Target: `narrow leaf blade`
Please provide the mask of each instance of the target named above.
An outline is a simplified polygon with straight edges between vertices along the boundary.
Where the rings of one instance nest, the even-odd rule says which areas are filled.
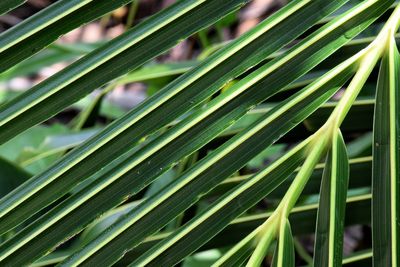
[[[0,3],[0,15],[2,15],[23,4],[27,0],[2,0]]]
[[[281,230],[280,230],[278,243],[274,254],[272,266],[275,267],[281,267],[285,266],[290,267],[294,267],[295,265],[295,258],[294,243],[291,228],[290,223],[287,219],[286,221]]]
[[[349,177],[349,166],[347,153],[344,141],[340,131],[333,135],[332,146],[327,157],[321,185],[320,195],[320,199],[317,222],[316,239],[314,251],[314,266],[342,266],[342,261],[345,212],[347,192]]]
[[[400,85],[399,81],[400,61],[400,57],[394,40],[392,39],[382,60],[378,80],[375,112],[374,125],[373,170],[373,206],[372,204],[373,214],[372,222],[373,230],[373,261],[375,266],[396,266],[400,261],[400,230],[399,226],[400,206],[400,119]]]

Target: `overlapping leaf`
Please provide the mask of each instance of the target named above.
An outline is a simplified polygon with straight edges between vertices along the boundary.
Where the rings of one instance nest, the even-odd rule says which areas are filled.
[[[178,103],[171,103],[167,110],[163,109],[159,110],[156,114],[155,122],[159,119],[158,124],[154,124],[152,119],[146,116],[146,120],[141,121],[142,125],[135,125],[138,127],[132,127],[133,123],[142,117],[143,117],[155,107],[169,99],[165,96],[172,93],[167,90],[164,93],[146,103],[111,127],[97,137],[86,143],[86,145],[80,149],[73,152],[65,159],[49,170],[38,178],[30,181],[31,183],[35,183],[40,180],[46,183],[52,182],[49,176],[61,175],[74,165],[80,162],[80,167],[74,169],[75,171],[68,173],[69,179],[65,174],[64,177],[68,180],[71,178],[78,180],[86,179],[89,174],[94,172],[105,163],[108,162],[117,155],[121,154],[123,150],[132,146],[143,137],[143,131],[152,130],[147,128],[151,126],[153,130],[163,126],[161,118],[167,114],[174,111]],[[182,1],[180,4],[165,11],[153,19],[146,23],[137,31],[133,29],[131,34],[117,40],[113,43],[106,45],[110,48],[112,47],[120,49],[119,42],[125,43],[132,43],[125,38],[141,39],[145,37],[140,33],[156,25],[156,29],[153,29],[153,31],[165,24],[169,22],[163,19],[165,15],[173,15],[171,20],[174,20],[176,16],[186,16],[186,21],[190,16],[189,20],[193,21],[193,13],[186,14],[186,9],[181,9],[182,5],[184,6],[188,5],[192,7],[200,5],[195,1]],[[210,19],[210,20],[201,19],[201,23],[196,24],[199,27],[206,25],[213,19],[217,19],[218,15],[214,17],[208,12],[207,8],[211,8],[208,4],[195,12],[200,17],[205,11]],[[124,133],[124,138],[119,138],[118,143],[114,142],[106,146],[100,147],[103,145],[113,137],[127,128],[131,130]],[[49,81],[56,81],[56,83],[65,83],[66,76],[62,72],[58,77],[54,77]],[[103,48],[96,52],[89,57],[93,60],[100,59],[97,56],[102,53],[109,53],[109,51]],[[101,151],[96,158],[94,157],[86,157],[87,161],[83,161],[83,155],[88,156],[88,152],[92,152],[97,149]],[[53,197],[59,197],[59,192],[67,193],[66,192],[65,186],[58,187],[58,193],[52,190],[48,191],[54,193]],[[223,10],[228,6],[223,6],[222,9],[217,9],[214,11],[222,17],[228,9]],[[182,84],[187,85],[182,81],[175,83],[181,86],[177,89],[172,86],[174,90],[173,94],[182,89]],[[80,75],[83,73],[66,70],[69,75]],[[203,73],[210,66],[209,64],[196,72],[197,73]],[[225,4],[231,7],[229,8],[236,8],[237,4],[235,1],[234,5],[230,2]],[[220,63],[221,58],[216,56],[217,60],[214,60],[214,66]],[[95,81],[99,78],[98,76],[92,79],[84,79],[86,82]],[[243,65],[238,66],[239,69],[248,67],[249,61]],[[49,106],[40,101],[40,105],[47,110]],[[53,86],[46,87],[44,84],[41,88],[53,90]],[[146,58],[140,53],[133,53],[138,56],[142,59]],[[186,106],[193,106],[194,103],[189,103],[186,98]],[[174,119],[175,117],[170,118],[166,117],[165,123],[169,122],[170,119]],[[192,78],[188,78],[183,81],[192,82]],[[75,65],[82,69],[82,64],[78,63]],[[70,96],[71,91],[67,90],[64,92]],[[74,180],[70,180],[70,186],[74,185]],[[175,42],[172,34],[169,40]],[[62,103],[66,98],[62,97],[59,99]],[[118,64],[122,69],[126,69],[122,64]],[[124,56],[121,62],[127,63]],[[75,91],[78,92],[82,90],[79,84],[79,88]],[[89,64],[88,60],[86,57],[83,61]],[[25,117],[24,113],[24,120],[29,120],[29,116]],[[29,102],[31,100],[23,97],[22,98]],[[34,187],[37,191],[41,187]],[[210,5],[214,5],[219,4],[214,2]],[[189,31],[195,30],[192,26]],[[29,196],[24,193],[20,196]],[[52,103],[56,103],[58,101],[51,101]],[[181,36],[174,36],[181,39]],[[48,195],[47,200],[51,201]],[[39,206],[44,205],[43,201]],[[32,191],[32,187],[27,190]],[[50,83],[48,80],[44,83]],[[185,23],[185,19],[181,18]],[[158,22],[162,19],[162,23]],[[253,34],[252,38],[256,38]],[[253,58],[249,58],[250,61]],[[28,113],[34,116],[34,114]]]
[[[90,0],[81,1],[61,0],[20,23],[14,27],[0,34],[0,57],[2,61],[0,65],[0,73],[4,72],[18,63],[35,54],[64,34],[78,27],[83,24],[87,23],[132,1],[130,0],[102,1],[102,2]],[[11,4],[16,5],[21,4],[26,1],[16,0],[2,0],[1,4],[4,8]]]
[[[254,250],[252,242],[259,230],[251,219],[246,232],[225,244],[221,236],[234,228],[236,222],[246,222],[246,218],[234,220],[275,189],[274,197],[280,198],[291,180],[291,175],[306,157],[311,138],[305,140],[267,168],[252,176],[224,180],[308,117],[305,125],[311,132],[319,129],[337,103],[325,105],[326,118],[321,109],[317,116],[309,117],[343,85],[359,66],[360,71],[346,92],[355,92],[344,97],[352,103],[380,55],[380,50],[367,50],[365,59],[359,53],[320,78],[324,72],[342,60],[342,55],[318,65],[373,22],[387,9],[393,1],[367,0],[335,19],[320,20],[347,1],[298,0],[291,3],[254,29],[193,68],[184,66],[167,74],[187,72],[140,106],[70,153],[46,171],[33,178],[0,201],[0,231],[4,233],[21,224],[61,197],[66,198],[33,223],[21,225],[14,236],[0,246],[0,259],[4,265],[24,265],[34,261],[63,241],[77,233],[97,217],[143,189],[179,161],[204,146],[223,132],[227,138],[240,129],[225,130],[257,104],[281,91],[301,88],[303,84],[313,83],[269,110],[253,123],[247,125],[241,131],[152,196],[131,207],[124,208],[124,216],[118,215],[111,225],[96,233],[83,248],[74,247],[61,253],[52,253],[35,264],[39,266],[47,261],[54,263],[61,261],[63,266],[119,264],[135,266],[174,265],[199,248],[218,247],[239,243],[214,266],[242,265]],[[243,4],[246,0],[216,1],[197,1],[185,0],[178,2],[124,35],[103,46],[58,74],[0,108],[0,141],[4,142],[16,134],[50,117],[94,89],[152,58],[183,38],[212,23]],[[385,266],[397,265],[399,252],[397,235],[399,160],[398,81],[397,77],[399,56],[393,31],[381,66],[378,84],[374,131],[374,178],[373,191],[374,263]],[[319,209],[314,264],[332,266],[369,262],[372,256],[369,251],[342,260],[342,243],[349,163],[343,139],[339,132],[334,134],[332,147],[325,166]],[[43,20],[37,16],[31,19],[37,26],[23,24],[8,33],[1,57],[37,38],[31,46],[40,49],[55,39],[57,34],[44,39],[51,29],[70,19],[77,25],[83,23],[83,18],[78,19],[79,12],[94,10],[91,19],[129,0],[95,5],[94,0],[81,1],[61,1],[44,11]],[[285,220],[281,220],[277,246],[273,262],[277,266],[294,266],[293,236],[301,227],[300,219],[291,227],[292,214],[289,209]],[[149,237],[197,202],[225,192],[216,202],[176,231]],[[300,43],[274,59],[270,55],[318,22],[327,24]],[[270,231],[258,244],[248,265],[261,265],[274,234]],[[36,52],[34,48],[19,52],[4,61],[4,69]],[[243,73],[247,75],[208,103],[203,103],[225,84]],[[360,222],[369,219],[363,197],[363,208],[345,219]],[[149,46],[151,51],[127,67],[125,58]],[[138,141],[169,124],[170,128],[135,148]],[[302,185],[306,193],[315,193],[318,180],[313,175],[308,186]],[[354,144],[354,156],[369,150],[370,144]],[[344,125],[344,129],[360,129],[369,114],[363,114],[361,123]],[[350,108],[350,103],[345,105],[337,120],[340,125]],[[353,180],[349,187],[368,186],[368,181]],[[361,41],[346,53],[351,55],[368,42]],[[356,102],[370,109],[374,102],[361,100]],[[316,76],[300,77],[317,66]],[[366,172],[370,158],[358,162]],[[258,225],[269,217],[269,213],[257,219]],[[317,206],[313,206],[313,215],[308,214],[306,219],[313,220]],[[175,119],[186,113],[185,118],[176,123]],[[178,24],[185,28],[179,32],[175,30]],[[65,26],[58,32],[65,32],[71,29]],[[308,170],[310,175],[318,159]],[[387,214],[388,221],[378,221]],[[128,75],[124,82],[133,81]],[[83,91],[72,91],[83,86]],[[8,9],[14,7],[5,2]],[[113,66],[115,71],[106,71]]]
[[[77,182],[87,177],[112,159],[126,150],[145,135],[169,122],[209,96],[229,79],[243,71],[255,62],[261,60],[260,55],[273,51],[291,39],[294,32],[300,33],[305,30],[305,26],[293,27],[293,22],[301,18],[304,12],[311,12],[320,7],[318,3],[309,5],[304,9],[298,9],[306,3],[293,5],[272,17],[244,36],[207,60],[200,66],[177,80],[164,90],[87,142],[79,148],[73,151],[61,161],[42,174],[34,178],[1,201],[1,223],[2,231],[21,222],[22,218],[26,218],[27,212],[32,213],[64,194]],[[222,117],[225,123],[244,113],[249,106],[253,105],[274,92],[274,90],[262,92],[264,95],[255,95],[251,98],[254,103],[247,100],[241,104],[241,109],[237,108],[240,99],[232,103],[219,113],[210,114],[216,119],[226,112],[235,111],[230,117]],[[286,35],[281,35],[279,42],[259,45],[270,37],[288,26],[292,30]],[[201,124],[195,126],[210,138],[227,126],[221,125],[208,134]],[[248,78],[236,92],[230,93],[231,97],[249,86],[251,78]],[[266,66],[266,70],[258,72],[269,73],[272,77],[278,77],[280,73],[272,73],[273,67]],[[170,158],[167,165],[161,161],[157,163],[162,165],[157,167],[151,166],[154,171],[164,168],[174,160]],[[201,116],[212,113],[212,109],[198,113],[191,117],[203,118]],[[194,124],[190,119],[180,124],[184,129]],[[220,98],[221,102],[215,101],[215,109],[229,100]],[[307,70],[303,68],[293,75],[292,80]],[[282,83],[287,85],[291,80],[277,82],[275,91]],[[276,66],[286,61],[287,57],[272,65]],[[203,143],[199,138],[198,143],[188,144],[194,147]],[[338,46],[343,45],[348,40],[339,40]],[[349,25],[366,22],[348,21]],[[298,60],[303,62],[306,55],[300,55]],[[334,36],[329,36],[328,41],[335,41]],[[297,10],[296,16],[287,17]],[[316,55],[317,61],[312,64],[318,63],[320,55]],[[204,120],[204,124],[211,128],[208,122]],[[182,135],[176,130],[174,135]],[[164,143],[167,139],[158,138]],[[188,136],[195,137],[189,131]],[[96,157],[90,156],[96,151]],[[245,56],[245,60],[237,62]],[[287,73],[283,68],[280,72]],[[327,6],[333,9],[337,3],[333,6]],[[299,65],[293,61],[293,66]],[[186,136],[180,136],[183,141]],[[180,158],[177,154],[175,161]],[[308,59],[313,63],[313,58]],[[169,157],[172,152],[167,152]],[[263,77],[257,76],[257,80]],[[151,145],[147,149],[152,150]],[[19,209],[13,209],[19,205]],[[376,15],[371,13],[372,18]],[[314,19],[319,20],[317,15]],[[260,83],[259,88],[264,86]],[[257,86],[252,89],[256,91]],[[175,143],[180,141],[174,139]],[[286,68],[290,69],[291,64]],[[304,50],[304,46],[299,50]],[[194,128],[194,132],[199,131]],[[15,213],[11,217],[10,213]],[[227,68],[231,71],[226,72]],[[151,177],[146,179],[155,179]]]
[[[211,1],[203,1],[185,0],[168,7],[132,29],[102,46],[61,71],[14,99],[8,102],[0,107],[0,145],[17,134],[40,122],[49,118],[78,100],[97,88],[137,67],[175,45],[178,41],[215,22],[228,13],[244,4],[247,0]],[[176,31],[177,26],[181,31]]]
[[[252,158],[300,122],[310,114],[320,105],[329,99],[333,94],[351,75],[355,65],[356,59],[352,59],[339,67],[317,82],[311,85],[279,105],[257,121],[242,133],[230,140],[197,164],[188,172],[139,206],[112,230],[107,230],[101,238],[105,247],[100,246],[98,240],[81,252],[81,255],[89,255],[88,250],[93,251],[101,249],[98,254],[105,254],[109,259],[110,249],[116,254],[125,245],[134,245],[148,235],[159,229],[176,216],[196,202],[199,195],[208,191],[244,165]],[[109,240],[110,244],[105,244],[105,240]],[[206,177],[213,177],[212,181]],[[158,214],[165,214],[162,218]]]

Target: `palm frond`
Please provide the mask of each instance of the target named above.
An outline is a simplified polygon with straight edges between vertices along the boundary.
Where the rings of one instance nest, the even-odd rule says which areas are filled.
[[[73,130],[68,140],[20,161],[0,158],[0,266],[46,266],[56,264],[60,266],[174,266],[200,251],[218,248],[221,255],[213,260],[212,266],[261,266],[267,258],[272,266],[293,266],[302,260],[316,266],[347,266],[360,265],[397,266],[400,254],[398,240],[400,141],[399,124],[399,37],[396,33],[400,25],[400,6],[392,0],[367,0],[359,2],[344,0],[294,0],[236,39],[218,45],[197,58],[186,62],[143,65],[199,31],[200,38],[204,38],[204,30],[239,10],[249,0],[180,0],[155,14],[113,40],[76,49],[60,44],[52,44],[62,35],[133,1],[60,0],[6,31],[0,34],[0,81],[5,82],[60,60],[75,60],[72,64],[0,106],[0,149],[10,147],[33,128],[73,105],[81,110],[69,126]],[[162,84],[153,95],[128,112],[107,113],[108,118],[114,121],[101,129],[91,129],[88,134],[81,129],[95,123],[106,94],[116,86],[137,82],[158,82]],[[371,223],[373,236],[371,248],[343,257],[344,227]],[[315,233],[314,252],[299,250],[298,236]],[[53,156],[58,159],[32,175],[23,167]],[[26,1],[4,1],[0,2],[0,14],[6,13]],[[76,102],[102,86],[104,90],[89,104],[82,105]],[[267,162],[259,163],[265,154],[272,155]],[[379,74],[375,90],[375,73]]]

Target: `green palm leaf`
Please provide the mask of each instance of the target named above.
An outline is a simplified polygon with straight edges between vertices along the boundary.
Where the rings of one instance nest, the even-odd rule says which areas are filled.
[[[0,3],[0,15],[4,15],[3,14],[8,12],[13,9],[23,4],[26,0],[5,0]]]
[[[320,202],[317,223],[315,247],[314,254],[314,266],[342,266],[343,241],[345,210],[349,173],[348,159],[345,144],[341,133],[339,132],[334,135],[331,148],[326,160],[326,164],[322,180],[320,196]]]
[[[161,146],[157,143],[163,144],[164,140],[171,140],[174,135],[179,138],[177,139],[187,140],[189,135],[193,138],[200,127],[206,135],[200,138],[201,135],[198,135],[197,140],[202,140],[203,142],[220,131],[220,128],[211,128],[210,120],[204,121],[204,125],[198,125],[192,130],[195,132],[188,132],[187,135],[182,135],[182,131],[189,125],[186,121],[192,123],[194,118],[206,115],[212,112],[214,107],[220,105],[220,98],[222,103],[226,102],[228,98],[224,95],[211,102],[208,109],[194,114],[186,120],[179,124],[176,128],[155,140],[142,150],[138,151],[139,159],[143,162],[137,167],[124,176],[127,178],[117,180],[113,186],[108,186],[110,183],[109,181],[118,177],[113,178],[110,172],[114,169],[119,173],[116,175],[121,175],[120,169],[122,165],[130,166],[131,158],[136,159],[130,154],[124,157],[120,164],[121,165],[113,166],[111,170],[106,168],[100,173],[93,183],[85,188],[75,196],[71,197],[71,199],[64,202],[64,204],[57,209],[60,210],[54,213],[58,215],[49,215],[52,221],[55,222],[54,217],[55,216],[62,222],[61,219],[67,215],[64,211],[66,206],[73,207],[79,215],[83,212],[87,214],[86,218],[81,216],[76,217],[69,214],[71,230],[64,229],[62,232],[56,231],[65,236],[70,236],[71,232],[68,231],[77,231],[79,225],[86,225],[85,221],[88,221],[96,216],[109,207],[117,205],[126,195],[121,195],[119,199],[114,193],[112,193],[114,199],[110,202],[110,192],[125,192],[127,192],[122,194],[130,194],[136,188],[140,189],[163,171],[165,167],[184,155],[179,153],[188,153],[182,145],[179,152],[175,149],[176,145],[173,143],[165,148],[162,153],[158,152],[155,157],[140,159],[142,157],[147,156],[146,153],[153,153],[153,147]],[[249,85],[247,80],[251,81],[255,77],[260,76],[260,73],[264,72],[268,74],[270,68],[274,68],[272,66],[278,65],[288,57],[292,58],[292,54],[298,55],[301,50],[309,43],[315,42],[311,37],[310,40],[306,40],[305,44],[299,45],[299,48],[294,48],[292,53],[287,56],[283,56],[279,61],[277,58],[277,63],[273,62],[266,64],[264,69],[262,68],[258,71],[257,71],[245,81],[239,83],[227,92],[228,95],[233,96],[237,94],[234,90],[243,90],[243,84]],[[240,95],[231,105],[236,107],[234,114],[233,111],[229,117],[223,117],[227,127],[230,121],[236,117],[230,117],[245,114],[242,112],[246,110],[246,106],[243,106],[244,110],[239,109],[237,103],[243,102]],[[25,244],[16,240],[11,241],[4,246],[4,255],[8,255]],[[93,197],[89,201],[95,201],[97,204],[102,203],[98,209],[93,209],[87,210],[87,205],[82,205],[84,200],[89,200],[89,196]],[[128,175],[131,173],[135,173],[138,178],[137,182],[132,181],[128,192],[127,190],[126,181],[131,180]],[[48,248],[37,246],[33,246],[26,244],[27,247],[34,248],[33,250],[44,250]],[[37,229],[35,234],[28,234],[29,229],[22,235],[28,235],[32,238],[39,233]],[[327,27],[321,30],[321,32],[326,31],[327,33],[331,26],[327,24]],[[220,127],[224,125],[220,119],[215,122]],[[152,171],[148,170],[148,161],[152,162]],[[195,148],[197,144],[194,141],[187,144]],[[300,60],[304,61],[305,54],[301,54]],[[217,113],[212,116],[220,117],[222,113]],[[27,259],[33,258],[26,253],[25,253]],[[174,157],[171,157],[171,151],[175,151]],[[105,177],[110,177],[105,180],[101,178],[102,174]],[[46,242],[47,246],[51,246],[51,242]],[[231,110],[232,108],[228,106],[225,110]],[[249,106],[253,104],[247,100]],[[308,60],[312,60],[312,57],[308,57]],[[64,213],[61,218],[60,212]],[[39,228],[41,232],[45,229]],[[104,192],[96,193],[102,190]],[[291,68],[292,64],[287,67]],[[168,162],[164,163],[167,158]],[[103,182],[99,183],[99,181],[104,180]],[[104,190],[105,186],[109,187]],[[92,217],[88,216],[93,213]],[[335,21],[331,24],[335,25]],[[246,93],[243,97],[247,97]],[[257,97],[253,100],[257,101]],[[42,246],[45,244],[42,241]],[[17,257],[21,259],[23,257]]]
[[[181,177],[141,204],[126,216],[127,217],[111,230],[107,230],[104,235],[98,238],[103,240],[100,247],[96,240],[79,254],[87,256],[100,248],[98,259],[103,254],[110,258],[110,251],[116,252],[126,245],[134,245],[148,235],[159,229],[176,216],[196,202],[198,196],[208,191],[244,165],[252,158],[292,128],[315,110],[319,105],[328,100],[342,83],[351,75],[354,60],[342,65],[330,75],[296,94],[272,110],[241,133],[230,140],[197,164]],[[206,177],[214,177],[212,181],[206,179]],[[163,218],[159,218],[159,214],[164,214]],[[333,88],[330,90],[322,90],[326,88]],[[106,244],[106,239],[111,244]],[[223,165],[223,171],[219,167]]]
[[[276,250],[275,251],[273,258],[272,266],[276,267],[279,266],[295,266],[295,258],[294,243],[290,224],[288,220],[287,219],[283,228],[279,233],[279,237]],[[255,266],[253,265],[247,265],[250,266]]]
[[[35,54],[64,34],[107,13],[132,1],[133,0],[124,0],[108,1],[100,4],[96,1],[90,0],[78,1],[63,0],[56,3],[41,11],[6,31],[0,34],[0,56],[2,59],[2,63],[0,66],[0,73],[5,71],[21,61]],[[13,5],[20,4],[25,1],[13,1]],[[7,5],[12,1],[6,0],[1,3]]]
[[[13,98],[7,98],[9,93],[0,91],[0,153],[0,266],[173,266],[179,264],[190,267],[207,255],[206,266],[293,266],[304,264],[319,266],[397,266],[400,253],[398,239],[400,142],[399,99],[399,73],[398,29],[400,25],[400,5],[392,0],[293,0],[238,38],[229,42],[214,43],[211,33],[220,38],[223,27],[232,23],[248,0],[180,0],[141,22],[115,39],[94,44],[65,45],[52,43],[62,35],[133,1],[60,0],[0,34],[0,78],[2,85],[14,78],[34,74],[51,63],[73,61],[68,67]],[[141,81],[151,89],[150,97],[125,114],[121,108],[111,109],[105,97],[114,87]],[[195,58],[182,62],[143,65],[198,32],[191,40],[207,48]],[[355,225],[372,225],[372,244],[363,241],[363,250],[343,256],[344,227]],[[70,107],[80,111],[60,133],[46,138],[29,134],[40,130],[52,132],[53,123],[48,119]],[[0,15],[26,2],[5,0],[0,3]],[[131,27],[139,1],[123,9],[129,11],[126,26]],[[314,251],[302,246],[302,238],[315,234]],[[83,97],[104,86],[102,92],[94,99]],[[42,169],[30,175],[32,161]],[[96,124],[103,115],[113,123],[109,123]]]
[[[38,123],[49,118],[86,95],[98,87],[137,67],[175,45],[181,38],[185,38],[204,27],[213,23],[230,12],[241,6],[247,0],[237,0],[223,1],[222,5],[217,1],[203,1],[186,0],[179,2],[164,10],[122,35],[116,38],[77,61],[62,71],[53,76],[21,95],[0,107],[0,143],[3,143],[17,134]],[[175,31],[175,27],[180,27],[180,32]]]
[[[381,63],[377,88],[374,128],[373,167],[373,251],[374,254],[373,259],[375,265],[384,266],[395,266],[399,261],[400,250],[399,243],[399,226],[398,222],[400,197],[399,196],[400,162],[400,150],[399,91],[399,80],[398,75],[400,63],[400,56],[392,34],[388,39],[386,50]]]
[[[267,195],[287,178],[289,174],[293,172],[304,159],[307,145],[310,140],[306,140],[299,145],[269,167],[254,176],[250,179],[224,195],[218,200],[213,205],[210,209],[198,215],[168,238],[157,244],[129,265],[132,266],[142,266],[146,265],[153,266],[157,266],[162,262],[168,265],[173,265],[180,261],[187,255],[194,251],[214,236],[229,224],[233,220]]]
[[[144,117],[155,107],[159,106],[169,98],[184,88],[193,81],[191,76],[186,79],[181,80],[174,83],[178,86],[171,85],[170,89],[165,90],[164,92],[145,103],[140,107],[128,114],[102,133],[93,138],[80,148],[70,153],[68,157],[38,177],[31,180],[24,187],[32,193],[32,187],[28,188],[30,183],[36,183],[41,180],[43,185],[51,183],[51,177],[58,177],[64,175],[63,181],[71,179],[68,183],[70,187],[74,185],[76,180],[81,180],[85,178],[96,171],[98,167],[109,161],[135,145],[142,137],[163,126],[162,120],[165,124],[181,114],[176,114],[176,107],[189,108],[194,106],[195,102],[188,101],[185,94],[185,101],[186,105],[182,105],[177,101],[166,107],[166,110],[162,108],[157,111],[153,119],[144,121],[139,119]],[[48,193],[47,200],[38,205],[40,208],[46,202],[52,202],[53,200],[48,201],[51,194],[54,197],[60,197],[59,193],[62,191],[65,195],[67,186],[66,184],[61,187],[55,186],[59,189],[54,192],[54,186]],[[212,61],[215,66],[228,56],[232,54],[230,49],[228,53],[221,53],[222,55],[216,55]],[[159,20],[163,20],[164,25],[166,23],[163,19],[163,14],[160,15],[142,27],[146,29],[154,24],[160,26]],[[174,14],[180,10],[181,5],[196,4],[183,1],[183,3],[163,13]],[[128,34],[127,37],[134,38],[142,38],[141,32],[133,29],[132,36]],[[119,49],[118,42],[127,43],[123,37],[120,41],[116,40],[114,44],[107,45],[109,48],[113,46]],[[208,65],[196,71],[197,74],[203,74],[210,65]],[[100,52],[109,50],[100,49],[98,53],[94,52],[90,57],[94,60]],[[94,150],[100,150],[97,157],[88,157]],[[109,141],[120,133],[123,135],[111,144]],[[245,62],[244,65],[238,66],[240,70],[248,66],[249,62]],[[64,82],[65,76],[60,74],[59,81]],[[40,104],[43,108],[48,109],[48,105],[41,102]],[[172,112],[173,117],[169,118],[164,115]],[[85,79],[85,82],[95,81],[98,79]],[[72,166],[78,167],[65,174]],[[150,123],[152,120],[160,122],[158,124]],[[24,191],[20,196],[28,196]],[[30,101],[28,96],[28,100],[23,96],[21,97],[26,101]],[[105,145],[99,149],[99,143]],[[16,108],[11,103],[8,107]],[[140,53],[135,54],[143,59]],[[74,74],[81,75],[81,71]],[[14,199],[10,201],[17,204]],[[82,67],[80,63],[75,65]],[[55,77],[50,80],[58,80]],[[70,94],[68,89],[65,93]],[[201,21],[207,23],[206,19]],[[15,194],[12,198],[18,197]],[[250,38],[254,38],[254,33]],[[66,70],[67,73],[73,73]],[[139,120],[139,124],[135,123]],[[84,160],[86,156],[86,163]],[[40,188],[35,186],[38,190]],[[30,119],[23,116],[26,119]]]
[[[78,182],[90,175],[100,166],[128,149],[133,145],[147,134],[173,119],[216,91],[231,75],[237,73],[238,69],[221,77],[220,71],[225,70],[226,64],[238,64],[232,54],[237,49],[243,47],[244,42],[240,39],[212,57],[194,70],[171,84],[165,89],[145,103],[125,116],[72,152],[61,161],[43,173],[32,179],[8,196],[0,201],[0,229],[5,230],[27,216],[27,212],[32,213],[59,197]],[[132,156],[135,151],[131,152],[117,162],[130,166],[131,159],[142,163],[142,168],[148,169],[148,161],[152,162],[152,171],[158,175],[174,162],[202,145],[230,125],[232,121],[242,116],[252,106],[269,96],[273,95],[283,85],[287,85],[306,71],[305,66],[283,81],[274,79],[280,75],[272,70],[296,54],[299,62],[310,61],[310,68],[322,60],[317,53],[313,58],[303,51],[309,46],[305,44],[297,49],[290,55],[269,63],[236,86],[237,90],[229,90],[226,95],[230,97],[220,97],[209,105],[210,109],[197,112],[183,122],[171,132],[167,133],[147,146],[147,153],[152,152],[157,141],[157,147],[161,148],[170,140],[181,142],[177,139],[170,139],[174,136],[179,136],[181,140],[186,140],[186,144],[191,147],[190,150],[180,150],[182,154],[175,154],[176,159],[168,158],[172,151],[165,151],[166,158],[158,152],[155,156],[164,160],[149,158],[144,161]],[[210,74],[217,75],[218,80],[207,87],[202,88],[205,92],[199,95],[195,87],[183,91],[180,97],[177,96],[170,100],[171,106],[162,103],[192,84],[192,79],[203,73],[207,74],[209,68],[230,56],[230,60],[222,64],[220,69],[215,67]],[[248,41],[257,37],[266,30],[273,33],[281,28],[270,27],[285,18],[293,9],[278,14],[247,35],[242,38]],[[126,172],[133,167],[124,168],[124,173],[120,172],[119,168],[112,166],[101,174],[111,179],[115,179],[124,174],[127,180],[130,174]],[[257,94],[252,93],[267,84],[266,75],[270,76],[270,81],[275,81],[270,90]],[[237,67],[242,71],[256,60],[262,59],[253,54],[247,61]],[[252,85],[251,89],[221,108],[220,107]],[[335,36],[343,32],[337,33],[333,31],[326,41],[336,41]],[[143,181],[138,177],[136,186],[140,188],[150,181]],[[299,64],[292,60],[286,68],[290,69]],[[149,180],[156,177],[144,174],[142,169],[138,171]],[[201,79],[194,86],[200,86],[209,80]],[[193,138],[197,135],[197,142],[188,142],[188,137]],[[117,177],[105,173],[115,171],[119,173]],[[338,46],[346,43],[348,39],[337,41]],[[119,179],[119,183],[125,190],[130,187],[122,184],[123,180]],[[250,100],[244,101],[242,105],[237,105],[250,94]],[[202,121],[203,125],[194,123],[194,118]],[[276,49],[275,44],[271,47],[267,46],[262,49]],[[97,150],[96,157],[88,157]],[[287,73],[286,69],[281,69],[279,73]],[[175,147],[170,145],[169,149],[175,152]],[[356,19],[348,24],[358,23]],[[252,46],[246,46],[243,53]],[[133,184],[129,193],[135,190]],[[121,200],[115,198],[115,205]],[[305,30],[304,26],[297,30],[301,31]],[[290,21],[289,25],[282,24],[287,27],[294,22]],[[371,5],[365,5],[361,11]],[[270,35],[261,35],[264,39]],[[172,113],[173,117],[164,115]],[[130,173],[138,172],[137,168]],[[331,32],[329,27],[325,32]],[[292,38],[290,33],[286,38]],[[259,53],[264,50],[254,50]],[[187,131],[191,126],[193,131]],[[186,130],[186,136],[181,134]],[[20,209],[13,209],[20,205]],[[300,8],[296,4],[296,10]],[[316,6],[312,6],[312,12]],[[313,38],[308,42],[314,42]],[[238,56],[244,56],[239,52]],[[262,83],[256,83],[262,79]],[[221,111],[212,113],[218,109]],[[218,124],[218,128],[212,126]],[[15,213],[14,217],[9,213]],[[189,97],[194,94],[195,98]],[[370,13],[372,17],[376,14]],[[152,123],[157,120],[157,124]]]

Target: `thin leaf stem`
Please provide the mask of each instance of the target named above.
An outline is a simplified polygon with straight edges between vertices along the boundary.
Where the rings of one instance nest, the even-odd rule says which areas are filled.
[[[139,4],[139,0],[134,0],[133,2],[132,0],[131,7],[130,5],[128,16],[126,25],[125,29],[127,30],[132,27],[136,16]]]
[[[293,238],[295,249],[297,253],[300,257],[302,259],[307,263],[307,266],[312,266],[313,262],[313,258],[312,257],[308,252],[303,246],[299,240],[297,240],[299,239],[295,237]]]
[[[333,112],[328,121],[327,124],[332,124],[333,128],[339,128],[362,88],[377,63],[382,56],[383,52],[390,47],[390,41],[395,34],[400,25],[400,5],[398,5],[374,41],[367,47],[358,53],[363,54],[359,68],[353,79],[347,89],[344,95]]]
[[[309,145],[311,148],[308,153],[309,153],[303,165],[300,169],[294,180],[278,207],[276,211],[278,211],[280,215],[281,222],[286,220],[301,194],[311,175],[315,167],[319,162],[320,159],[325,152],[329,144],[331,139],[329,134],[324,134],[324,128],[322,132],[318,132],[313,136],[313,140]]]
[[[260,234],[261,232],[261,234],[257,243],[255,250],[247,263],[246,267],[259,266],[261,265],[264,258],[272,241],[273,241],[276,235],[280,233],[277,232],[278,228],[278,221],[276,216],[271,216],[261,227]]]
[[[395,35],[400,26],[400,5],[399,3],[388,20],[381,32],[385,32],[390,35],[393,36]]]
[[[351,82],[347,88],[343,96],[339,102],[326,123],[326,127],[328,127],[333,131],[339,128],[349,111],[360,92],[382,54],[382,45],[376,45],[380,43],[374,41],[371,45],[361,52],[364,54],[359,64],[359,68]]]

